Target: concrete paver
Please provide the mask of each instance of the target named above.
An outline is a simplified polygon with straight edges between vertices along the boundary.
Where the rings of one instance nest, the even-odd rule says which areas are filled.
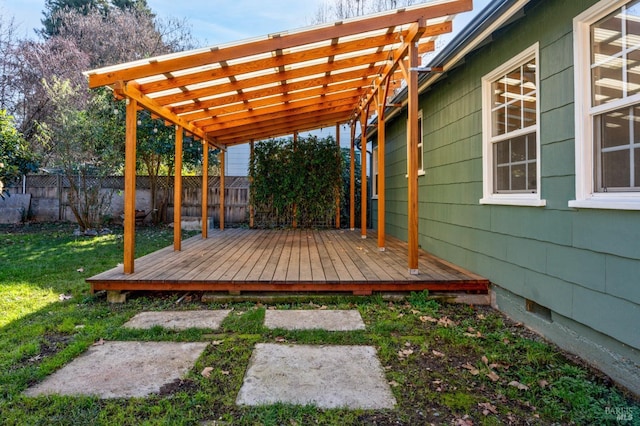
[[[198,310],[196,311],[158,311],[142,312],[136,315],[123,325],[127,328],[148,329],[158,325],[168,329],[183,330],[190,328],[197,328],[218,329],[223,320],[228,316],[231,310]]]
[[[265,321],[264,323],[267,328],[280,328],[290,330],[315,329],[320,329],[332,331],[340,331],[365,330],[365,325],[358,310],[267,310],[265,313]]]
[[[115,398],[144,397],[150,394],[159,392],[161,387],[183,377],[193,366],[206,347],[208,343],[141,342],[105,342],[104,344],[90,347],[88,351],[40,383],[26,390],[24,395],[35,396],[52,394],[65,395],[93,395],[102,398]]]
[[[236,400],[237,404],[251,406],[273,404],[279,402],[301,405],[314,405],[320,408],[381,409],[393,408],[396,402],[377,357],[375,348],[368,346],[346,346],[257,344],[255,348],[240,391]]]

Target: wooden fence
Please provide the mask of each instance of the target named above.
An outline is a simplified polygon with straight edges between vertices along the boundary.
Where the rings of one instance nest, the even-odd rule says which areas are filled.
[[[71,183],[66,177],[58,175],[28,175],[23,181],[6,188],[10,194],[31,194],[31,203],[29,215],[33,220],[42,221],[75,220],[67,202]],[[244,223],[248,221],[249,203],[249,181],[247,177],[225,176],[225,222],[229,224]],[[201,190],[202,178],[198,176],[183,176],[182,207],[182,215],[185,219],[201,217]],[[110,176],[101,180],[102,190],[112,194],[111,206],[107,214],[116,219],[120,217],[124,209],[123,197],[124,181],[123,176]],[[173,220],[173,188],[174,178],[170,177],[160,177],[158,184],[158,197],[157,204],[167,210],[161,216]],[[210,176],[208,184],[208,215],[216,224],[219,220],[219,209],[220,181],[218,176]],[[146,176],[138,176],[136,180],[136,209],[150,211],[151,207],[150,179]]]

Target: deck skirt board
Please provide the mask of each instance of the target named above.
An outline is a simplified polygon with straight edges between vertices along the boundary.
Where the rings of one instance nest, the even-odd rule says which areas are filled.
[[[406,243],[387,236],[386,251],[378,251],[377,240],[373,233],[366,239],[362,239],[359,232],[344,230],[309,230],[303,229],[267,230],[229,229],[223,231],[210,229],[209,238],[204,239],[199,235],[183,241],[181,252],[174,252],[172,247],[167,247],[135,260],[135,274],[124,274],[122,265],[87,279],[92,291],[103,290],[271,292],[350,292],[354,294],[369,294],[373,292],[408,291],[465,291],[487,293],[489,281],[426,252],[420,251],[418,276],[409,274]]]

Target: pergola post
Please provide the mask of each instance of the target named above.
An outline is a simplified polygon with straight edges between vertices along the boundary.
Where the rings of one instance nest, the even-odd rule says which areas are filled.
[[[350,153],[350,230],[353,231],[355,230],[355,131],[356,133],[355,125],[355,121],[351,125]]]
[[[219,154],[220,166],[220,178],[219,201],[220,204],[219,209],[219,222],[220,230],[224,230],[225,226],[225,153],[222,149]]]
[[[125,274],[130,274],[134,273],[135,246],[135,216],[136,194],[136,155],[137,133],[137,114],[138,104],[136,100],[127,98],[126,103],[126,134],[125,138],[124,203],[124,250],[123,269]]]
[[[368,106],[361,116],[361,138],[360,142],[361,150],[361,238],[366,240],[367,234],[367,173],[366,169],[367,163],[367,136],[366,131],[368,115]]]
[[[255,216],[254,206],[251,199],[250,195],[249,193],[249,226],[250,228],[254,228]],[[250,158],[251,164],[253,164],[254,158],[254,148],[255,150],[254,142],[252,139],[250,142]],[[253,184],[253,179],[251,176],[249,179],[250,188],[250,192],[251,194],[251,187]]]
[[[294,202],[293,207],[292,229],[297,229],[297,210],[298,208],[297,203]],[[293,137],[293,148],[295,152],[297,150],[298,138],[298,132],[294,132]]]
[[[174,251],[180,251],[182,238],[181,233],[181,227],[182,217],[181,213],[182,205],[182,167],[183,127],[176,125],[175,130],[175,161],[174,184]]]
[[[202,238],[204,239],[208,238],[208,181],[209,159],[209,146],[206,141],[202,141],[203,143],[202,173],[202,210],[201,208],[202,216]]]
[[[385,173],[385,112],[388,81],[385,85],[385,90],[378,90],[378,100],[377,104],[378,126],[377,175],[378,209],[378,226],[377,230],[378,242],[378,249],[385,252],[386,240],[385,230],[386,214],[386,201],[385,190],[386,186],[385,182],[386,178]]]
[[[418,145],[418,104],[419,100],[418,93],[418,74],[416,70],[418,66],[418,48],[416,42],[410,42],[408,53],[409,64],[407,72],[408,76],[407,80],[408,96],[408,223],[408,263],[409,273],[413,275],[419,274],[418,265],[418,161],[417,157]]]
[[[340,223],[341,214],[340,207],[340,192],[339,187],[336,193],[336,206],[335,225],[336,229],[340,229],[341,224]],[[340,142],[340,125],[338,122],[336,125],[336,133],[337,155],[341,157]],[[340,158],[338,156],[338,161]]]

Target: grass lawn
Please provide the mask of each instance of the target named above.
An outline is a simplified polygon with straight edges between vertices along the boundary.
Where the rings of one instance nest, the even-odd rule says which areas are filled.
[[[122,232],[94,238],[73,237],[71,224],[0,228],[0,422],[4,425],[132,425],[144,424],[189,425],[256,425],[358,424],[397,425],[448,424],[465,425],[534,424],[640,424],[640,407],[637,401],[620,391],[603,376],[572,360],[531,332],[489,308],[441,304],[419,292],[400,302],[388,302],[379,297],[338,297],[302,300],[270,306],[254,303],[202,304],[197,294],[137,294],[121,305],[108,305],[103,294],[91,295],[84,279],[115,266],[122,258]],[[234,402],[255,343],[278,342],[314,344],[363,344],[375,346],[398,404],[395,410],[367,411],[327,410],[281,404],[257,408],[237,407]],[[21,393],[79,355],[98,340],[199,341],[212,342],[186,378],[150,398],[102,400],[90,397],[25,397]],[[345,332],[267,330],[263,325],[265,309],[359,309],[367,330]],[[121,325],[141,310],[203,309],[233,309],[220,330],[167,331],[157,327],[147,331],[122,329]],[[137,257],[172,243],[172,229],[142,228],[137,233]],[[215,368],[208,378],[199,374],[207,365]]]

